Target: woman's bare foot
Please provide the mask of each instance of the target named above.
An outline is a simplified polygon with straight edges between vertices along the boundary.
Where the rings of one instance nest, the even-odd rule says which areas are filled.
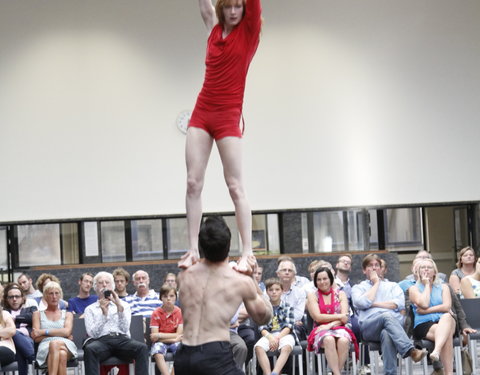
[[[189,250],[188,252],[183,255],[178,263],[178,267],[182,269],[186,269],[198,262],[199,256],[198,251],[193,250]]]

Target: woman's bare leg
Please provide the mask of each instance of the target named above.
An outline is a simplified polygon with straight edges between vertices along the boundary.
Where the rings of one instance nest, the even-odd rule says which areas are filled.
[[[452,339],[455,329],[455,319],[449,314],[443,314],[439,322],[431,327],[430,328],[426,336],[427,339],[434,342],[435,346],[433,352],[439,354],[441,360],[444,367],[444,371],[446,375],[451,375],[453,372],[453,361],[451,360],[453,357],[453,339]]]
[[[327,336],[323,338],[322,344],[328,364],[334,375],[340,375],[339,361],[339,357],[337,351],[336,342],[336,338],[333,336]]]
[[[190,127],[187,132],[186,146],[185,157],[186,155],[187,177],[186,206],[187,216],[187,223],[189,243],[189,251],[183,256],[178,264],[180,268],[187,268],[196,262],[199,258],[198,245],[198,237],[202,216],[202,212],[201,193],[203,188],[205,173],[213,143],[212,137],[202,129]]]
[[[253,254],[251,237],[252,231],[252,219],[250,206],[246,197],[244,186],[242,170],[242,154],[241,139],[237,137],[226,137],[217,141],[217,146],[219,151],[223,166],[225,180],[231,197],[235,207],[236,219],[242,242],[242,256],[238,264],[238,270],[242,272],[248,271],[250,267],[247,261],[247,257]]]

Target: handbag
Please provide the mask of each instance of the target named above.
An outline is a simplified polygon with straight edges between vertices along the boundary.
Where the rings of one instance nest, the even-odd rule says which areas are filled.
[[[473,371],[472,364],[472,359],[467,347],[462,347],[461,352],[461,357],[463,372],[464,375],[472,375]]]

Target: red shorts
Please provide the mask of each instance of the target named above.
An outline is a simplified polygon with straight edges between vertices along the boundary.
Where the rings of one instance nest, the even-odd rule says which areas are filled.
[[[217,140],[230,136],[241,138],[242,136],[242,131],[240,128],[241,108],[230,108],[218,110],[209,110],[196,106],[193,112],[188,126],[202,129],[208,133],[212,137]]]

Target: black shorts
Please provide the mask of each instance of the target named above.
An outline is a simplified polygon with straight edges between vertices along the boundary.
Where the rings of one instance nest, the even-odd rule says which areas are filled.
[[[196,346],[180,345],[175,355],[174,364],[175,375],[242,375],[244,374],[236,365],[233,358],[233,354],[231,349],[230,342],[223,342],[217,341]]]
[[[430,322],[425,322],[420,324],[415,327],[413,331],[413,335],[414,339],[419,340],[424,340],[428,332],[433,325],[438,323],[439,322],[428,321]]]

